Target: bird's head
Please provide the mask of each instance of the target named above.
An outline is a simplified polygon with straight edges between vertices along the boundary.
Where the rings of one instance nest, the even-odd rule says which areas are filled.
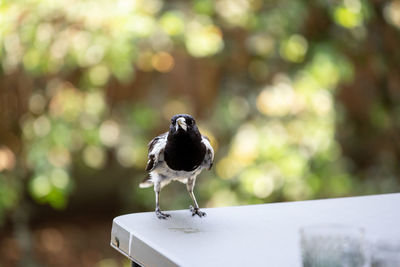
[[[196,123],[193,117],[187,114],[178,114],[176,115],[175,115],[171,118],[170,133],[177,133],[181,132],[183,133],[198,132],[198,127],[197,129]]]

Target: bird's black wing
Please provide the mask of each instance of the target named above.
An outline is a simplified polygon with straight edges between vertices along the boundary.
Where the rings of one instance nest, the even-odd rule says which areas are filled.
[[[205,146],[206,148],[206,152],[202,165],[209,170],[212,168],[214,159],[214,151],[207,136],[202,135],[202,142]]]
[[[145,171],[150,171],[154,169],[159,161],[159,160],[163,160],[163,154],[167,139],[168,133],[168,132],[165,133],[160,135],[151,140],[148,145],[148,160],[147,165]]]

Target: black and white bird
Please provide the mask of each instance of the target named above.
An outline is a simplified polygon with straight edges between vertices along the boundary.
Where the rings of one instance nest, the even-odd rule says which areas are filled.
[[[172,181],[178,181],[185,184],[188,192],[193,202],[194,206],[190,206],[190,211],[192,212],[192,216],[197,215],[201,218],[207,214],[200,210],[193,191],[197,175],[204,169],[210,170],[213,164],[214,152],[208,138],[200,133],[192,116],[185,114],[179,114],[172,117],[169,131],[156,137],[150,141],[148,151],[148,160],[146,170],[150,173],[139,186],[142,188],[154,186],[156,201],[156,207],[155,211],[158,218],[163,219],[170,217],[170,215],[162,212],[159,203],[159,197],[161,189]]]

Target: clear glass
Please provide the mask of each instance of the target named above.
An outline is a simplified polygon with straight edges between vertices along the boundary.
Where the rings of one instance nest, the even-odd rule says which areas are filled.
[[[343,225],[315,225],[305,227],[300,230],[301,240],[302,257],[303,267],[364,267],[369,265],[368,249],[366,243],[363,229],[361,228]]]
[[[371,250],[372,254],[371,267],[387,267],[400,266],[400,239],[387,238],[389,239],[381,239],[375,240],[372,244],[372,248]]]

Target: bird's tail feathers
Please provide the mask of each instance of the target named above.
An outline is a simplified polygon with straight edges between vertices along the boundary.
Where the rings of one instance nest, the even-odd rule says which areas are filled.
[[[147,188],[153,186],[153,182],[150,176],[147,176],[139,185],[140,188]]]

